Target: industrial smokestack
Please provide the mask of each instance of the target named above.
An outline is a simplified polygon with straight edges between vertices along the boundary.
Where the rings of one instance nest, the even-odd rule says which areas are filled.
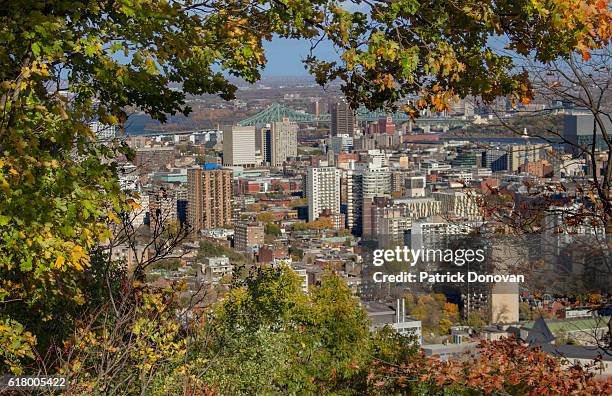
[[[400,300],[398,297],[397,301],[396,316],[396,323],[400,323]]]

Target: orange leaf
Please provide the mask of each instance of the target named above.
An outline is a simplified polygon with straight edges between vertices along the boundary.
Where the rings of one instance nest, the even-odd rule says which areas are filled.
[[[582,56],[582,61],[584,62],[588,61],[591,57],[590,53],[586,50],[584,50],[581,52]]]

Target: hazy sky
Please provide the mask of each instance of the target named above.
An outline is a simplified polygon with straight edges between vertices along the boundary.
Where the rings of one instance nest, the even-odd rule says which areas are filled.
[[[270,42],[266,42],[264,45],[268,62],[263,75],[268,76],[305,76],[309,74],[301,61],[309,54],[310,46],[310,41],[306,40],[286,39],[276,37]],[[321,42],[316,49],[316,55],[324,59],[337,59],[337,54],[328,42]]]
[[[309,54],[310,46],[310,40],[287,39],[275,37],[269,42],[264,42],[264,46],[268,62],[263,74],[265,76],[305,76],[309,75],[301,61],[304,58]],[[335,60],[339,58],[329,41],[322,41],[317,46],[315,54],[322,59]],[[493,50],[508,52],[503,49],[507,42],[507,38],[499,37],[490,38],[488,44]]]

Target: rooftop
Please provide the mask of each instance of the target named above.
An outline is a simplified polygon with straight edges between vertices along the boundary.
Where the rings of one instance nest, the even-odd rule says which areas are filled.
[[[592,346],[568,345],[562,345],[558,346],[551,344],[537,344],[536,346],[540,347],[544,352],[555,356],[577,359],[588,359],[593,360],[600,357],[603,361],[612,361],[612,356],[602,349]]]
[[[201,167],[202,169],[207,170],[220,170],[224,168],[216,164],[207,163],[209,164],[202,164]]]

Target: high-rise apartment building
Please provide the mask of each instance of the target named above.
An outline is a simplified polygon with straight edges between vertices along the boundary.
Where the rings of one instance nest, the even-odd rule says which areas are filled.
[[[391,192],[391,172],[385,167],[381,167],[379,163],[370,158],[371,162],[364,167],[347,171],[347,226],[354,235],[362,235],[364,218],[363,213],[364,201],[377,197],[389,196]]]
[[[254,126],[225,126],[223,129],[223,164],[226,166],[236,166],[253,167],[258,165],[256,158],[256,139]]]
[[[114,125],[104,124],[98,121],[94,121],[89,124],[90,129],[93,131],[96,137],[97,141],[102,142],[111,140],[116,137],[116,128]]]
[[[175,156],[175,151],[174,147],[167,147],[149,147],[136,149],[133,164],[142,172],[147,172],[164,170],[170,167],[174,166]]]
[[[354,136],[355,120],[355,115],[353,110],[345,100],[340,100],[342,101],[331,102],[329,108],[331,116],[331,136],[334,136],[347,134],[351,136]]]
[[[370,210],[367,216],[364,212],[364,218],[369,220],[364,225],[363,235],[378,241],[381,246],[385,245],[389,246],[394,243],[404,243],[404,234],[411,228],[413,220],[425,218],[440,214],[441,203],[431,198],[411,198],[393,199],[381,197],[377,197],[368,201],[366,208]]]
[[[283,118],[283,120],[269,124],[262,128],[257,128],[256,145],[256,150],[260,151],[263,162],[267,163],[274,167],[281,167],[288,158],[297,156],[297,124],[291,121],[287,118]]]
[[[315,221],[325,209],[329,209],[330,213],[335,215],[340,213],[340,181],[341,171],[334,167],[314,167],[308,169],[306,180],[306,192],[308,204],[308,221]]]
[[[176,192],[174,191],[158,190],[149,194],[149,217],[151,229],[158,230],[164,225],[164,223],[175,221],[177,219],[176,196]]]
[[[185,184],[176,190],[176,206],[177,218],[182,225],[188,222],[188,191]]]
[[[224,169],[216,165],[207,164],[201,167],[188,169],[188,223],[196,230],[200,230],[221,227],[232,224],[232,171],[228,169]]]

